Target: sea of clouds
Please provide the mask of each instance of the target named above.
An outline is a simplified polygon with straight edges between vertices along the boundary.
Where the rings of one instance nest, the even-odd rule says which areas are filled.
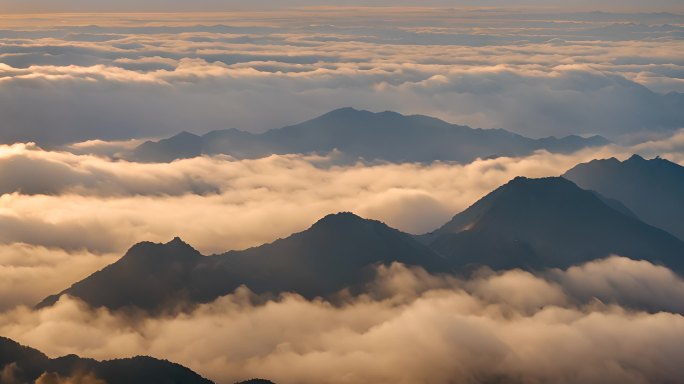
[[[33,304],[113,262],[138,241],[165,242],[178,235],[205,254],[255,246],[303,230],[328,213],[350,211],[414,234],[432,230],[514,176],[557,176],[581,162],[599,158],[659,155],[684,166],[684,80],[681,16],[669,14],[551,14],[473,10],[394,9],[390,10],[327,9],[194,15],[68,15],[0,16],[0,257],[0,334],[41,350],[54,357],[70,353],[101,359],[146,354],[180,363],[222,384],[259,376],[285,383],[491,383],[674,383],[684,375],[680,357],[684,354],[684,281],[667,268],[614,256],[570,268],[537,273],[481,271],[470,279],[431,275],[399,265],[378,267],[376,280],[360,296],[333,303],[286,294],[276,298],[259,298],[245,288],[187,312],[157,316],[92,308],[66,296],[51,308],[32,310]],[[426,114],[477,127],[502,127],[531,136],[600,133],[620,143],[564,155],[540,151],[529,156],[479,159],[471,163],[396,164],[378,163],[338,164],[335,153],[318,156],[295,154],[240,161],[227,156],[201,157],[160,164],[128,162],[117,157],[149,137],[165,137],[183,130],[198,132],[234,127],[257,132],[301,121],[342,106]]]
[[[538,276],[518,270],[496,273],[486,270],[468,280],[430,275],[419,269],[410,269],[398,264],[378,268],[376,280],[368,287],[365,294],[334,305],[323,300],[309,301],[293,293],[262,301],[245,287],[187,313],[153,317],[93,308],[64,296],[55,306],[39,310],[22,307],[0,313],[0,333],[56,356],[72,353],[102,359],[145,354],[178,362],[221,384],[254,377],[264,377],[283,383],[487,383],[491,382],[524,383],[675,383],[684,373],[680,357],[684,352],[683,281],[666,268],[615,256],[564,270],[553,270]]]
[[[205,254],[217,253],[260,245],[305,229],[327,214],[348,210],[367,218],[380,220],[395,228],[415,234],[425,233],[438,227],[488,193],[516,176],[536,177],[557,176],[579,163],[596,158],[616,157],[623,160],[635,152],[651,158],[657,154],[683,165],[684,132],[669,137],[629,147],[609,146],[584,150],[571,154],[552,154],[542,151],[526,156],[476,160],[472,163],[394,164],[390,163],[335,165],[335,152],[328,156],[284,155],[252,160],[236,160],[226,156],[200,157],[167,163],[136,163],[94,155],[41,149],[34,144],[18,144],[0,147],[0,226],[0,308],[9,308],[19,304],[31,305],[118,259],[134,244],[141,241],[165,242],[178,235]],[[109,148],[117,143],[89,143]],[[76,145],[77,153],[84,146]]]
[[[96,139],[128,139],[132,137],[168,136],[184,130],[200,133],[227,128],[261,131],[299,122],[343,106],[380,111],[386,110],[433,115],[451,122],[485,128],[497,127],[536,137],[554,135],[599,133],[611,138],[624,138],[645,131],[667,131],[684,127],[684,69],[682,16],[674,14],[630,14],[511,12],[487,9],[318,8],[303,10],[171,15],[34,15],[27,17],[8,14],[0,18],[0,143],[35,141],[44,146]]]

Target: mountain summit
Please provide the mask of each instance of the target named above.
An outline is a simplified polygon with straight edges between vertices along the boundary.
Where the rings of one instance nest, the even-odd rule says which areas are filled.
[[[684,242],[661,230],[644,223],[627,212],[616,209],[594,193],[580,188],[569,180],[557,177],[537,179],[518,177],[492,192],[458,215],[439,229],[422,237],[423,241],[429,244],[432,249],[448,258],[458,266],[485,265],[498,269],[520,268],[535,269],[565,267],[614,254],[666,265],[678,271],[684,271]]]
[[[194,298],[191,283],[195,278],[193,270],[205,260],[204,256],[178,237],[165,244],[146,242],[139,243],[130,248],[122,258],[115,263],[74,284],[66,290],[56,295],[49,296],[40,303],[38,307],[53,305],[63,293],[79,298],[95,307],[104,306],[110,308],[119,308],[133,304],[143,308],[174,306],[178,302]]]
[[[621,201],[645,222],[663,229],[684,240],[684,167],[661,158],[656,158],[648,160],[636,154],[624,161],[620,161],[615,158],[596,160],[578,165],[567,172],[564,177],[573,181],[583,188],[594,190],[604,195]]]
[[[105,361],[82,358],[72,355],[51,359],[39,351],[19,344],[8,338],[0,337],[0,383],[6,384],[19,383],[85,383],[132,384],[167,383],[198,384],[214,384],[209,380],[204,378],[189,369],[174,363],[145,356]]]
[[[432,273],[467,272],[482,265],[497,269],[521,268],[535,270],[563,268],[615,254],[665,265],[680,273],[684,271],[684,242],[664,231],[641,221],[620,203],[583,189],[563,177],[532,179],[518,177],[490,193],[434,232],[416,237],[394,229],[378,221],[365,219],[346,212],[326,216],[304,231],[262,246],[205,257],[177,237],[164,245],[146,242],[135,245],[117,262],[95,273],[60,293],[80,298],[92,306],[114,309],[131,306],[148,310],[184,309],[186,305],[209,302],[243,285],[257,293],[295,292],[308,298],[330,297],[345,289],[358,293],[374,276],[374,266],[397,262],[422,268]],[[54,295],[45,299],[39,306],[53,305],[60,296]]]
[[[135,245],[118,261],[82,280],[59,294],[45,298],[38,307],[53,305],[63,293],[81,299],[93,306],[114,309],[131,306],[152,310],[174,308],[187,304],[208,302],[233,291],[243,284],[258,293],[296,292],[309,298],[331,295],[345,288],[359,288],[373,277],[373,266],[398,262],[411,266],[420,266],[431,272],[447,271],[449,267],[447,261],[409,235],[392,228],[378,221],[364,219],[350,213],[340,213],[324,217],[306,230],[268,244],[241,251],[231,251],[220,255],[204,256],[178,238],[164,244],[145,242]]]
[[[435,118],[419,115],[407,116],[388,111],[377,113],[349,108],[342,108],[302,123],[268,131],[261,134],[254,134],[233,129],[213,131],[201,136],[184,133],[157,142],[149,141],[142,144],[132,154],[134,160],[152,162],[167,162],[176,159],[193,157],[205,154],[226,154],[240,159],[265,157],[275,154],[313,153],[327,154],[335,150],[342,152],[348,159],[355,161],[360,158],[371,161],[376,160],[395,162],[420,162],[447,161],[468,162],[480,157],[525,155],[541,148],[553,152],[570,152],[586,147],[605,145],[609,141],[599,136],[585,138],[574,136],[559,138],[532,139],[501,129],[476,129],[448,123]]]

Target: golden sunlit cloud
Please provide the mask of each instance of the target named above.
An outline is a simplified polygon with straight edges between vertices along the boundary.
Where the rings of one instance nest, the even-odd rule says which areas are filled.
[[[661,299],[658,303],[649,301],[659,309],[670,309],[684,298],[684,282],[665,268],[614,256],[544,278],[520,271],[484,275],[465,281],[449,277],[431,276],[421,270],[409,269],[397,264],[379,269],[377,278],[367,294],[338,307],[322,300],[308,301],[291,293],[259,305],[251,304],[253,295],[245,288],[181,315],[141,318],[135,315],[93,309],[65,296],[53,307],[35,311],[22,308],[0,314],[0,333],[38,347],[54,357],[70,353],[105,359],[143,354],[175,360],[222,384],[257,376],[281,382],[316,383],[355,383],[477,382],[490,379],[572,383],[579,379],[585,383],[642,383],[644,377],[666,380],[684,373],[679,361],[684,335],[684,317],[673,313],[648,313],[627,309],[642,300],[644,287]],[[611,299],[614,289],[621,295]],[[605,298],[606,304],[600,302],[593,297]]]
[[[42,150],[33,145],[0,146],[0,175],[4,181],[0,189],[0,223],[6,229],[0,233],[1,276],[5,282],[27,286],[22,295],[16,295],[12,289],[0,290],[0,307],[34,303],[42,297],[65,288],[79,277],[84,277],[121,256],[132,245],[141,241],[165,242],[178,235],[206,254],[260,245],[302,230],[329,213],[351,211],[365,217],[381,220],[398,229],[418,234],[433,230],[489,192],[517,176],[540,177],[560,175],[578,163],[613,156],[625,159],[635,152],[652,157],[658,154],[684,165],[680,150],[684,136],[681,132],[671,137],[625,148],[613,146],[585,150],[569,155],[540,152],[525,157],[478,160],[469,164],[434,163],[430,165],[412,164],[359,164],[343,166],[329,164],[329,158],[303,155],[277,156],[254,160],[235,160],[225,156],[197,158],[158,164],[134,163],[87,155]],[[21,255],[32,255],[37,262],[30,263]]]

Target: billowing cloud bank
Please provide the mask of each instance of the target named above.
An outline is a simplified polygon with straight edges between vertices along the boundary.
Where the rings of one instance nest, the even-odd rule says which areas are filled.
[[[246,288],[202,306],[191,313],[174,316],[146,318],[94,309],[65,297],[54,307],[36,311],[21,308],[0,314],[0,333],[41,349],[53,356],[71,353],[100,358],[148,354],[177,361],[222,384],[256,376],[269,378],[281,383],[475,383],[501,382],[526,383],[658,383],[675,382],[684,375],[681,357],[684,352],[683,281],[667,269],[642,262],[614,257],[562,271],[553,271],[543,277],[516,270],[498,274],[484,272],[470,281],[434,276],[398,265],[379,268],[377,279],[366,294],[337,307],[325,301],[309,301],[291,294],[259,304]],[[639,307],[646,295],[652,310],[669,312],[643,312],[629,308]]]
[[[423,233],[436,228],[489,192],[516,176],[538,177],[559,175],[580,162],[613,156],[624,159],[636,151],[646,156],[658,154],[682,163],[683,132],[671,137],[629,148],[612,146],[563,155],[540,152],[527,157],[479,160],[465,165],[445,163],[421,164],[360,164],[348,166],[333,166],[332,158],[297,155],[238,161],[225,157],[203,157],[164,164],[146,164],[115,161],[102,157],[44,150],[29,144],[0,146],[0,286],[0,309],[22,304],[31,305],[112,262],[134,244],[141,241],[165,242],[178,235],[206,254],[259,245],[302,230],[329,213],[351,211],[365,217],[382,220],[391,226],[413,233]],[[96,143],[101,147],[117,147],[119,143]]]
[[[183,15],[183,19],[170,15],[67,15],[0,18],[0,143],[35,141],[45,145],[96,139],[128,139],[132,137],[165,136],[185,130],[201,133],[214,129],[237,128],[259,131],[305,120],[339,107],[350,106],[366,109],[429,114],[454,122],[479,127],[501,127],[532,136],[598,133],[613,137],[640,131],[665,131],[684,127],[684,98],[682,93],[684,60],[682,16],[667,14],[624,14],[530,13],[452,9],[391,9],[325,9],[274,12]]]

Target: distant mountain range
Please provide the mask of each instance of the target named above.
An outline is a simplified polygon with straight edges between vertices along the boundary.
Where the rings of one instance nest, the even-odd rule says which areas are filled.
[[[204,378],[189,369],[177,364],[166,361],[144,356],[106,361],[99,361],[70,355],[54,359],[49,358],[39,351],[19,344],[8,338],[0,337],[0,382],[9,384],[16,383],[33,383],[40,378],[42,383],[146,384],[214,384],[209,380]],[[83,380],[84,376],[89,376],[91,380]]]
[[[597,135],[587,138],[574,136],[532,139],[501,129],[476,129],[448,123],[435,118],[419,115],[406,116],[393,112],[376,113],[344,107],[300,124],[270,130],[259,135],[234,129],[213,131],[201,136],[184,132],[170,138],[157,141],[147,141],[135,149],[130,156],[131,160],[146,162],[165,162],[204,155],[226,154],[239,159],[249,159],[265,157],[275,154],[291,154],[308,153],[327,154],[335,150],[342,152],[344,158],[353,161],[361,158],[369,161],[378,160],[393,162],[422,162],[445,161],[470,162],[478,158],[526,155],[540,149],[563,153],[571,152],[587,147],[607,145],[608,140]]]
[[[645,222],[663,229],[684,240],[684,167],[672,162],[659,158],[648,160],[636,155],[622,162],[614,158],[603,160],[597,160],[578,165],[562,176],[570,180],[583,188],[594,190],[604,195],[618,200],[623,203],[641,219]]]
[[[665,265],[681,274],[684,270],[684,242],[664,231],[641,221],[619,202],[580,188],[569,180],[559,177],[539,179],[516,178],[483,198],[436,231],[420,236],[406,234],[377,221],[363,219],[348,212],[325,217],[307,230],[269,244],[241,251],[231,251],[220,255],[204,256],[178,238],[166,244],[140,243],[131,248],[122,259],[75,284],[58,295],[47,297],[39,306],[53,305],[62,293],[77,297],[94,306],[103,306],[114,309],[130,306],[151,310],[177,308],[183,303],[191,304],[209,302],[244,285],[258,293],[295,292],[309,298],[319,296],[328,297],[345,288],[358,293],[373,277],[375,265],[397,262],[421,267],[432,273],[466,273],[482,265],[497,269],[521,268],[531,270],[562,268],[615,254]]]

